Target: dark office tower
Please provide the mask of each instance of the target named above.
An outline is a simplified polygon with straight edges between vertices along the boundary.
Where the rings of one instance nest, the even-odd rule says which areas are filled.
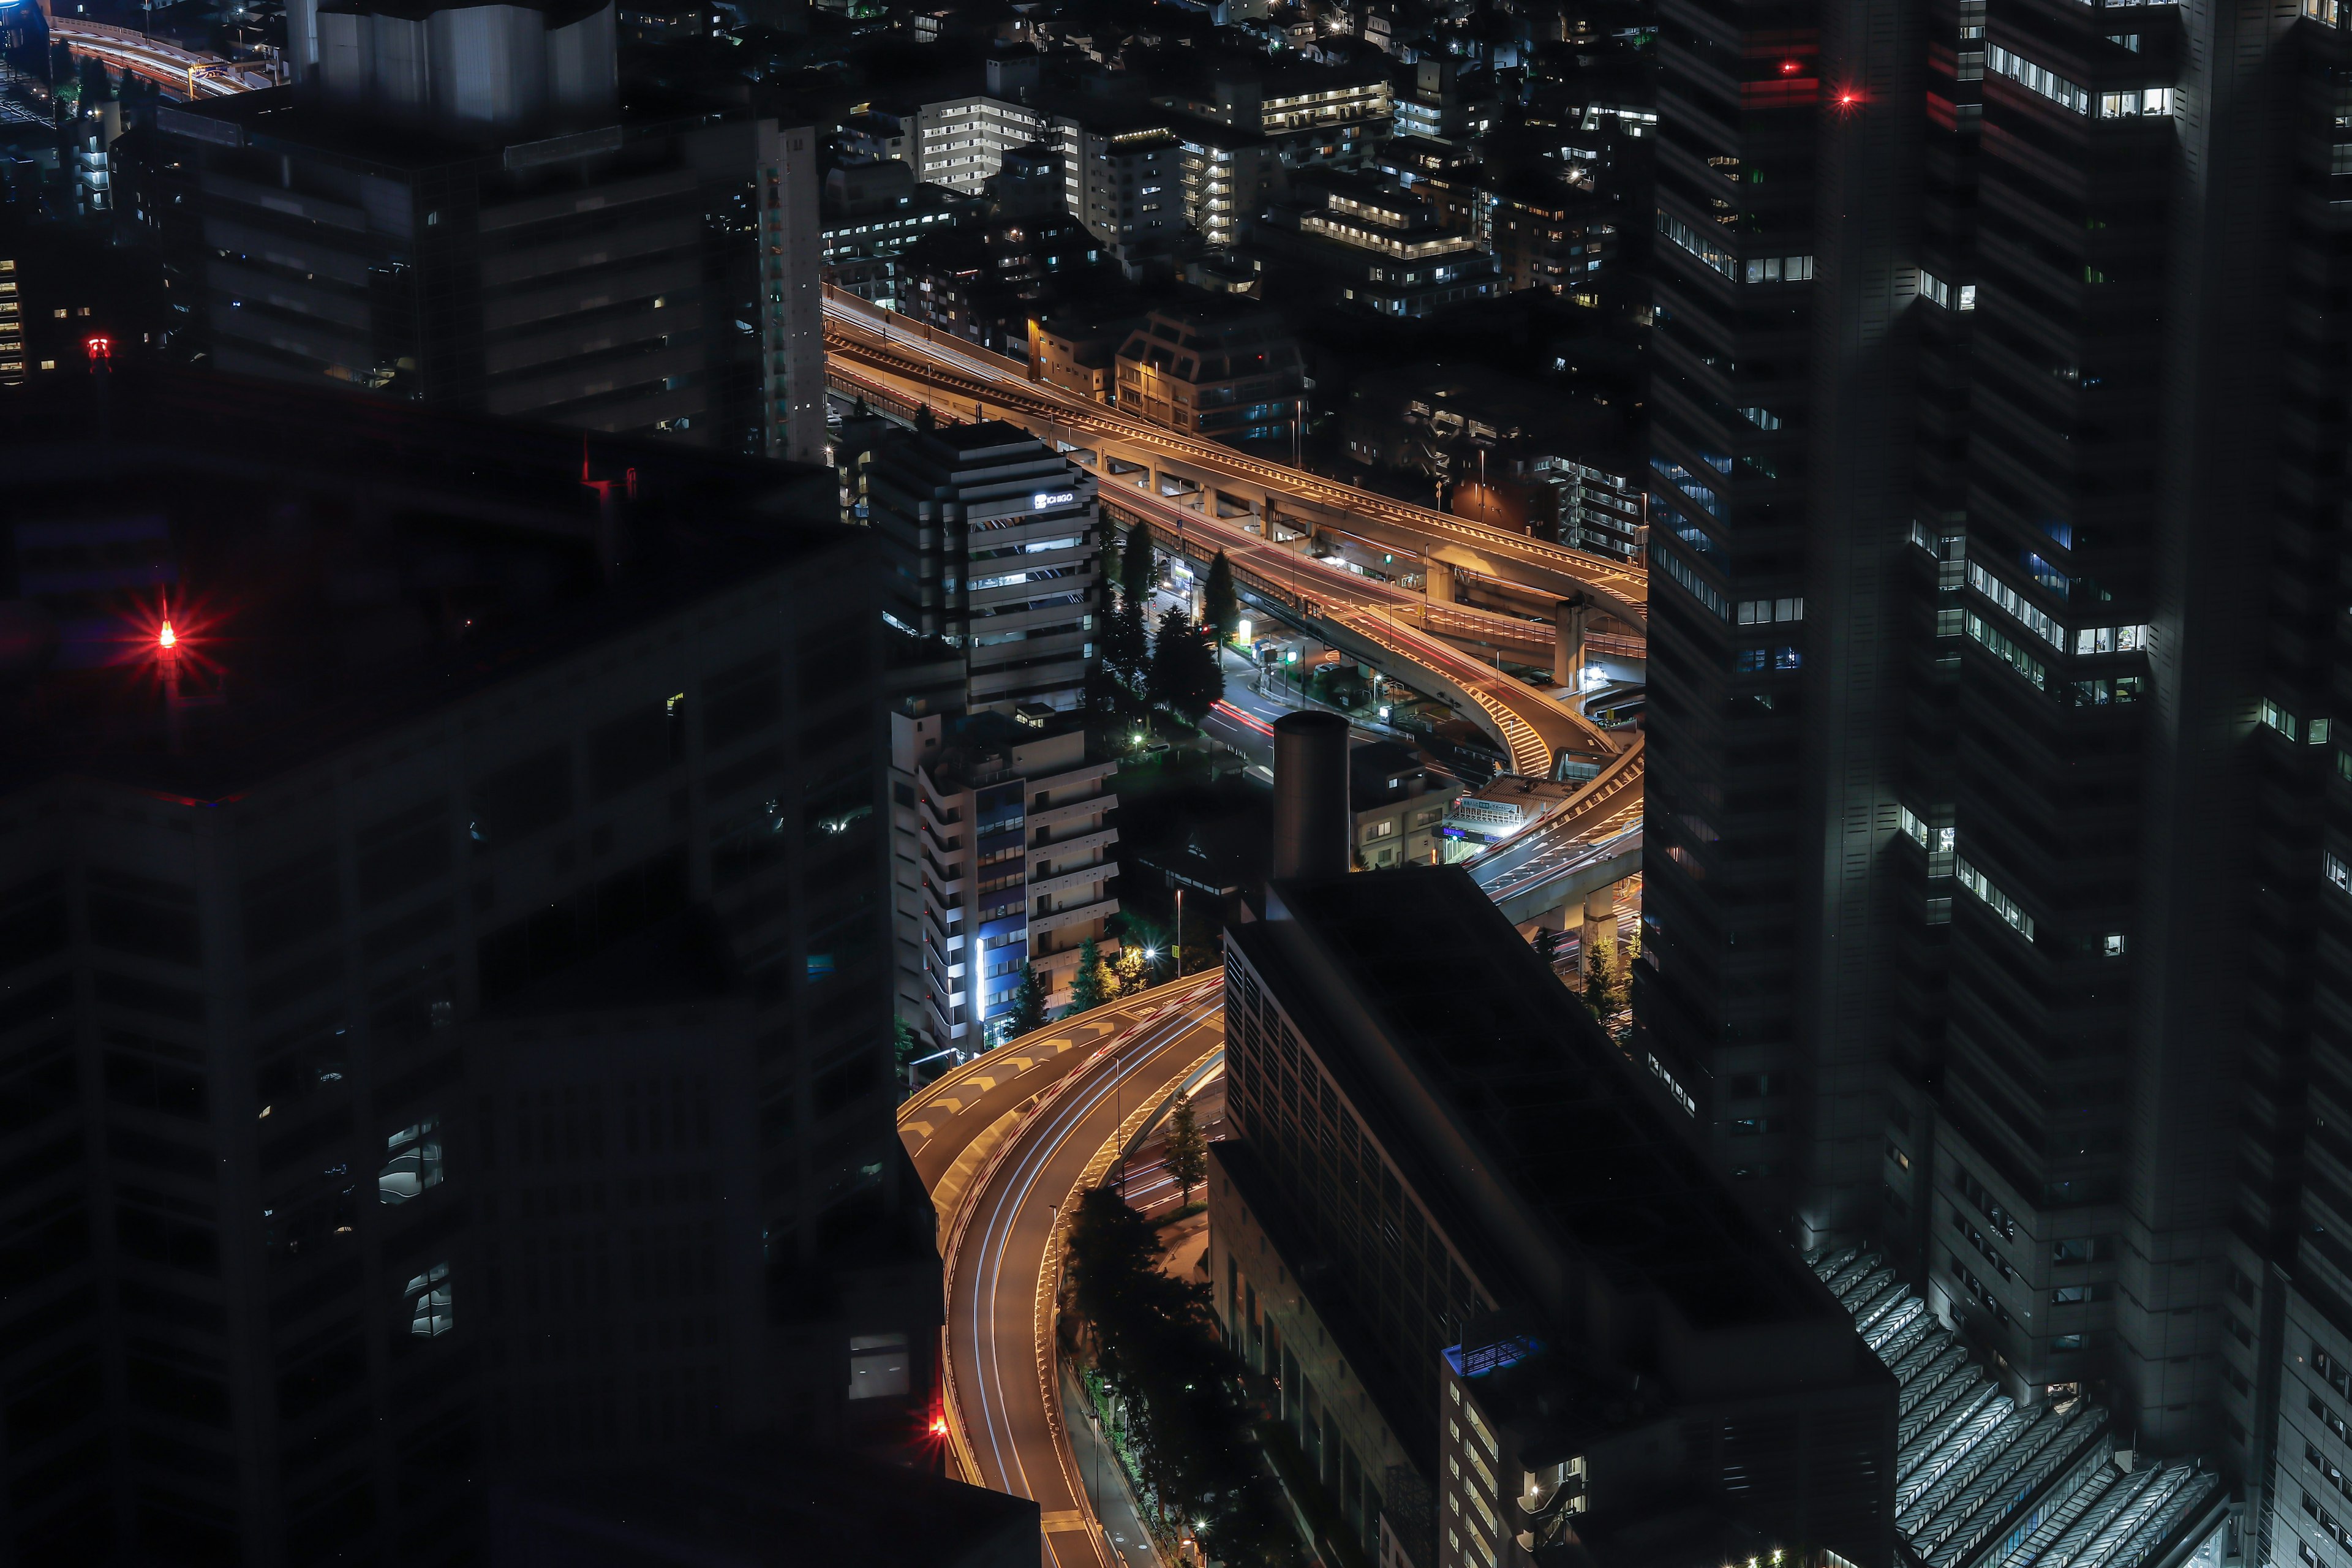
[[[183,372],[151,383],[119,374],[99,401],[22,388],[0,439],[9,485],[0,550],[0,1118],[1,1535],[11,1563],[471,1561],[483,1484],[540,1462],[663,1457],[757,1430],[919,1456],[940,1306],[934,1221],[894,1136],[876,589],[862,536],[838,527],[823,472],[635,443],[580,437]]]
[[[1896,566],[1912,510],[1917,220],[1924,66],[1919,7],[1880,0],[1821,0],[1818,214],[1812,304],[1810,491],[1805,505],[1805,611],[1816,628],[1835,628],[1805,645],[1793,887],[1803,918],[1793,932],[1796,1073],[1785,1089],[1799,1244],[1809,1248],[1871,1226],[1880,1207],[1885,1100],[1885,981],[1894,892],[1884,850],[1897,823],[1892,803],[1899,688]]]
[[[163,110],[125,158],[141,167],[134,219],[159,234],[191,342],[223,369],[419,399],[472,412],[808,460],[813,449],[804,366],[814,325],[813,269],[802,288],[788,272],[809,258],[808,135],[698,104],[618,107],[612,5],[318,5],[306,0],[289,16],[295,86]]]
[[[2282,308],[2289,153],[2280,133],[2290,23],[2217,7],[2116,7],[2017,0],[1988,13],[1974,247],[1921,254],[1917,312],[1939,353],[1966,341],[1967,479],[1957,518],[1925,483],[1907,566],[1911,745],[1895,776],[1894,911],[1905,963],[1889,1185],[1907,1184],[1889,1211],[1922,1236],[1934,1293],[2028,1394],[2102,1384],[2147,1448],[2184,1453],[2223,1435],[2222,1300],[2233,1213],[2254,1233],[2277,1223],[2273,1199],[2240,1201],[2233,1079],[2243,1068],[2256,1117],[2301,1074],[2288,1038],[2292,985],[2249,1005],[2256,951],[2292,938],[2287,855],[2265,868],[2248,810],[2265,751],[2245,730],[2264,698],[2298,731],[2311,705],[2313,519],[2335,520],[2282,406],[2282,344],[2323,318]],[[2257,1125],[2244,1162],[2259,1190],[2293,1133]],[[2245,517],[2244,539],[2216,549],[2214,521]],[[1958,213],[1926,226],[1946,244],[1966,229]]]
[[[1804,722],[1802,667],[1813,655],[1807,630],[1806,518],[1816,258],[1815,146],[1826,85],[1811,0],[1724,8],[1665,0],[1662,5],[1650,561],[1656,587],[1651,597],[1644,936],[1635,980],[1642,1050],[1697,1123],[1701,1137],[1759,1213],[1787,1213],[1802,1167],[1800,1082],[1806,1078],[1797,1021]]]

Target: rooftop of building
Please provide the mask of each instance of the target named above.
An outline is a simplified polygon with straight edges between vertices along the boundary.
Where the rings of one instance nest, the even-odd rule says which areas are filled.
[[[1036,1558],[1041,1519],[1036,1502],[841,1451],[802,1450],[769,1440],[745,1439],[723,1449],[682,1456],[670,1464],[588,1468],[499,1487],[490,1501],[491,1528],[502,1562],[597,1563],[606,1568],[646,1568],[688,1563],[706,1568],[800,1568],[854,1562],[877,1568],[976,1568]]]
[[[1394,741],[1377,740],[1354,747],[1349,754],[1351,806],[1358,814],[1429,793],[1459,789],[1460,784],[1452,773],[1430,762],[1412,747]]]
[[[193,371],[152,367],[0,391],[0,459],[10,474],[9,528],[0,534],[0,725],[12,734],[0,788],[62,772],[102,777],[177,797],[210,801],[533,668],[784,568],[863,549],[838,528],[836,496],[825,471],[571,432]],[[612,500],[583,482],[583,464]]]
[[[923,759],[923,766],[942,786],[950,789],[982,788],[1010,779],[1030,779],[1072,771],[1087,763],[1086,719],[1080,712],[1042,711],[1014,715],[989,709],[944,718],[939,747]]]
[[[1633,1075],[1631,1065],[1474,882],[1457,868],[1409,868],[1271,886],[1266,922],[1229,932],[1253,956],[1306,946],[1321,960],[1282,965],[1282,973],[1303,977],[1327,1038],[1349,1049],[1373,1100],[1422,1127],[1421,1145],[1439,1136],[1468,1152],[1501,1199],[1549,1228],[1555,1246],[1582,1256],[1625,1289],[1652,1292],[1699,1332],[1795,1324],[1846,1326],[1835,1304],[1788,1248],[1748,1218]],[[1382,1037],[1411,1081],[1410,1090],[1370,1063]],[[1532,1278],[1551,1265],[1528,1258],[1516,1265]],[[1465,1170],[1444,1178],[1459,1198]],[[1478,1226],[1506,1223],[1505,1216],[1481,1214]],[[1341,1025],[1361,1009],[1365,1023]]]
[[[274,88],[162,106],[155,121],[160,132],[220,147],[311,153],[388,174],[403,175],[468,162],[523,176],[708,122],[712,110],[688,96],[633,95],[630,109],[620,123],[603,125],[549,125],[527,131],[485,132],[479,139],[454,136],[430,126],[358,117],[308,100],[292,88]]]

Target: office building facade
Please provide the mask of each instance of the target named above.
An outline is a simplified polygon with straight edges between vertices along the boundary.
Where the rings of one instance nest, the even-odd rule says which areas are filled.
[[[1094,477],[1010,423],[986,421],[909,431],[880,438],[857,465],[858,494],[845,500],[875,531],[886,565],[886,612],[906,633],[941,639],[965,659],[964,710],[1074,712],[1083,702],[1087,669],[1095,654],[1101,527]]]
[[[526,417],[604,433],[656,436],[717,450],[808,455],[808,394],[775,413],[776,363],[804,353],[805,309],[789,330],[770,315],[781,288],[763,261],[805,262],[814,224],[804,197],[769,203],[814,175],[811,135],[724,114],[625,115],[618,108],[612,6],[579,15],[514,11],[496,38],[465,33],[488,13],[431,8],[419,16],[329,11],[291,17],[296,85],[161,110],[142,148],[140,214],[163,249],[174,299],[188,309],[182,334],[223,369],[323,385],[352,386],[498,417]]]

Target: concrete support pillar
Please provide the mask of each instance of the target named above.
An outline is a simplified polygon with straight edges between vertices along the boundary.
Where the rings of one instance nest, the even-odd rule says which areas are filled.
[[[1588,973],[1592,970],[1595,953],[1605,953],[1612,969],[1615,963],[1618,929],[1614,889],[1612,885],[1592,891],[1584,901],[1581,930],[1580,938],[1583,966]]]
[[[1456,602],[1453,567],[1431,556],[1424,561],[1424,583],[1427,598],[1431,604],[1453,604]]]
[[[1553,679],[1555,685],[1574,690],[1580,689],[1585,658],[1584,640],[1590,607],[1580,595],[1574,598],[1560,600],[1556,607]]]

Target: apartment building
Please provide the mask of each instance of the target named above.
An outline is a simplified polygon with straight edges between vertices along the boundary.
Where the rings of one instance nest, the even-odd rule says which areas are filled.
[[[1305,363],[1297,340],[1277,313],[1254,305],[1202,302],[1192,306],[1154,308],[1130,332],[1116,355],[1117,402],[1121,408],[1162,426],[1228,442],[1272,441],[1287,447],[1305,416]]]
[[[916,174],[921,183],[940,185],[968,195],[980,195],[985,182],[999,172],[1006,153],[1046,138],[1048,122],[1044,111],[985,91],[920,106],[915,121]]]
[[[887,564],[886,616],[914,636],[939,638],[963,657],[966,667],[965,710],[1074,712],[1082,706],[1087,668],[1094,657],[1101,526],[1093,476],[1011,423],[985,422],[911,430],[880,437],[855,468],[857,489],[844,504],[874,530]]]
[[[1265,919],[1227,931],[1228,1141],[1213,1145],[1209,1262],[1213,1308],[1355,1546],[1369,1558],[1480,1568],[1545,1560],[1558,1531],[1504,1512],[1533,1489],[1550,1513],[1569,1475],[1640,1472],[1598,1518],[1649,1549],[1600,1562],[1692,1563],[1720,1559],[1662,1548],[1694,1517],[1748,1544],[1750,1555],[1824,1552],[1868,1568],[1895,1562],[1896,1386],[1837,1301],[1776,1237],[1747,1216],[1650,1100],[1622,1057],[1459,868],[1422,868],[1271,884]],[[1468,1384],[1540,1344],[1567,1374],[1549,1407],[1546,1443],[1507,1449],[1482,1440],[1502,1412]]]
[[[1444,820],[1464,786],[1451,774],[1424,762],[1414,749],[1395,742],[1375,741],[1353,747],[1349,753],[1349,795],[1355,856],[1365,869],[1441,864]]]
[[[1289,195],[1273,203],[1253,232],[1250,250],[1324,274],[1332,299],[1377,314],[1403,318],[1423,318],[1453,305],[1497,294],[1504,289],[1494,257],[1479,245],[1466,227],[1446,220],[1437,206],[1399,182],[1365,172],[1327,169],[1293,183]]]
[[[985,711],[972,714],[892,714],[892,766],[914,801],[895,847],[903,906],[913,915],[899,929],[900,996],[920,1001],[908,1024],[942,1048],[976,1051],[998,1043],[994,1029],[1013,1008],[1025,963],[1047,978],[1050,1006],[1067,1006],[1081,947],[1093,939],[1107,957],[1119,951],[1105,922],[1120,907],[1108,886],[1120,869],[1110,850],[1119,834],[1109,819],[1118,798],[1108,786],[1117,763],[1087,756],[1084,721],[1068,716],[1018,718]]]
[[[878,613],[863,536],[836,526],[822,471],[600,440],[556,432],[207,375],[152,371],[6,407],[12,508],[0,567],[47,654],[11,679],[13,745],[0,782],[0,1047],[7,1291],[0,1373],[12,1392],[1,1525],[13,1563],[328,1563],[359,1552],[460,1557],[479,1551],[484,1486],[513,1464],[642,1456],[768,1428],[920,1458],[940,1303],[933,1223],[891,1123]]]

